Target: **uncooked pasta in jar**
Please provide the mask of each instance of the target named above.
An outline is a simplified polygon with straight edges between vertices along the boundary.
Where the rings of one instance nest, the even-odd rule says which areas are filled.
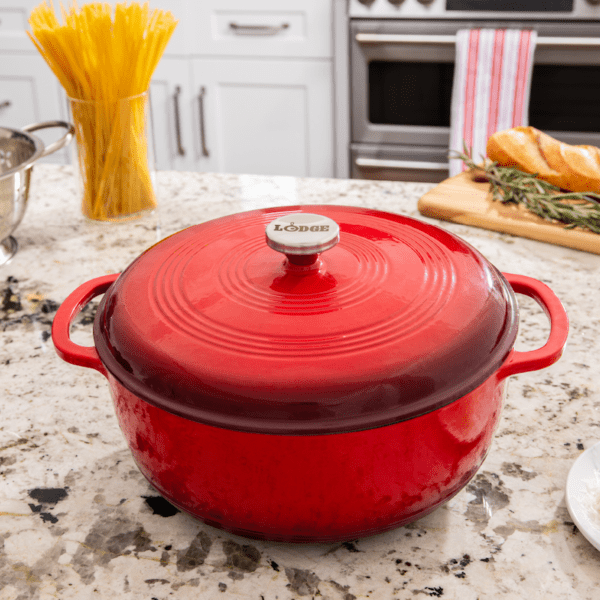
[[[31,12],[29,36],[64,88],[70,100],[71,115],[76,131],[78,163],[82,186],[82,211],[88,218],[102,220],[114,220],[153,209],[156,205],[156,198],[150,175],[146,129],[146,120],[150,79],[178,22],[169,11],[150,10],[148,3],[117,3],[114,9],[107,3],[90,3],[79,8],[74,0],[68,11],[61,3],[62,25],[57,18],[52,4],[42,3]]]

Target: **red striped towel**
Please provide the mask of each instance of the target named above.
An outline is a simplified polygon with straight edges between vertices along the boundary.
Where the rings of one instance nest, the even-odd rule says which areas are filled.
[[[537,36],[536,31],[511,29],[466,29],[457,31],[455,68],[451,110],[450,150],[463,151],[463,141],[472,151],[472,157],[478,162],[485,154],[487,139],[495,132],[527,124],[533,57]],[[456,175],[466,168],[460,159],[450,159],[450,176]]]

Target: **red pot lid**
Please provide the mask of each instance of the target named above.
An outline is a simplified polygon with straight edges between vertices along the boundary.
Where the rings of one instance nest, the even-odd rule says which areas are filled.
[[[185,229],[148,249],[123,272],[102,299],[93,331],[99,356],[112,375],[127,388],[150,403],[188,419],[230,429],[276,434],[308,434],[353,431],[396,423],[442,407],[478,387],[503,363],[514,344],[518,318],[515,296],[503,275],[470,245],[446,231],[414,219],[380,211],[342,206],[291,206],[236,214]]]

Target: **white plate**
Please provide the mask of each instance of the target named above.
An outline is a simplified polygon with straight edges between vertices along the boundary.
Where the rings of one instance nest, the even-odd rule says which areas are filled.
[[[600,441],[580,455],[571,468],[567,479],[566,492],[566,501],[568,510],[575,524],[588,541],[600,551]]]

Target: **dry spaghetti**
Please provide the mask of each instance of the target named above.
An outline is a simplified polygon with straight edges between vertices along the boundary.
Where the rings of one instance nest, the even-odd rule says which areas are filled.
[[[74,0],[69,10],[61,4],[62,25],[57,18],[52,4],[42,3],[31,12],[29,21],[32,31],[28,35],[61,83],[70,99],[72,117],[76,132],[78,159],[83,191],[82,208],[85,215],[92,219],[113,220],[154,208],[156,200],[148,165],[148,150],[145,125],[150,79],[178,22],[169,11],[150,10],[148,3],[118,3],[113,10],[108,3],[90,3],[79,8]]]

